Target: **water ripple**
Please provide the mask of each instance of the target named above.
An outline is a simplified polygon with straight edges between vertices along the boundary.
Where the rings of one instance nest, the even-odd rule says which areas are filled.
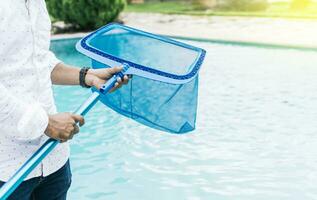
[[[291,50],[265,49],[246,47],[218,45],[210,43],[193,43],[206,49],[208,54],[200,75],[200,86],[197,122],[197,129],[192,133],[184,135],[175,135],[163,133],[143,126],[133,121],[121,116],[99,104],[86,116],[86,126],[81,129],[81,133],[71,142],[71,159],[73,175],[73,182],[70,193],[70,199],[122,199],[207,200],[211,199],[220,200],[236,199],[251,200],[292,200],[317,199],[317,128],[316,124],[317,112],[317,82],[316,53]],[[59,111],[72,111],[89,95],[89,91],[76,87],[54,87]],[[89,65],[88,59],[75,53],[58,49],[58,56],[75,65]],[[59,47],[72,46],[77,41],[65,40]]]

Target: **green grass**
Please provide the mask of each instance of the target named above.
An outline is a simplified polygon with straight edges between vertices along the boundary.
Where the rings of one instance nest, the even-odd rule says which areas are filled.
[[[187,2],[183,2],[179,1],[172,2],[168,2],[150,2],[142,4],[135,4],[129,5],[125,8],[125,12],[137,12],[152,13],[175,14],[193,15],[204,16],[234,16],[259,17],[282,18],[292,18],[313,19],[317,19],[317,3],[313,3],[310,7],[305,10],[299,11],[294,11],[290,9],[289,3],[271,3],[266,11],[258,11],[254,12],[248,11],[228,11],[216,9],[214,10],[208,9],[210,10],[205,10],[198,6]]]

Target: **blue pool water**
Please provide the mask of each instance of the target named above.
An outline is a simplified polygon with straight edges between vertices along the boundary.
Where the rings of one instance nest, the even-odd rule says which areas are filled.
[[[71,141],[71,162],[73,174],[73,181],[68,199],[82,200],[87,199],[122,199],[137,200],[141,199],[162,200],[227,200],[231,199],[252,200],[280,200],[317,199],[317,52],[248,47],[188,41],[207,50],[208,54],[201,71],[197,123],[197,128],[193,133],[182,135],[172,135],[148,128],[119,115],[99,103],[86,117],[86,124],[79,135]],[[90,91],[77,87],[68,87],[54,86],[55,96],[59,111],[73,111],[89,95]],[[90,65],[89,59],[75,52],[74,47],[76,40],[62,40],[52,42],[52,48],[59,58],[67,63],[80,66]]]

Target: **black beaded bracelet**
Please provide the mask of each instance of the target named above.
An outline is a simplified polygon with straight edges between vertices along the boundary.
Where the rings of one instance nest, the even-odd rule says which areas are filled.
[[[87,85],[85,81],[86,76],[88,71],[90,68],[88,67],[84,67],[80,70],[79,77],[79,82],[80,86],[84,87],[85,88],[89,88],[92,86]]]

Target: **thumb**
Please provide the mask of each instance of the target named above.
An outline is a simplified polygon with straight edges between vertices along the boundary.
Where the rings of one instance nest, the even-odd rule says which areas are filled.
[[[82,126],[83,126],[85,122],[83,116],[74,114],[71,115],[73,119],[74,119],[76,123],[79,122],[79,125]]]
[[[123,67],[111,67],[113,68],[109,68],[109,73],[112,75],[117,73],[121,71],[122,71]]]
[[[101,79],[99,79],[95,81],[94,84],[94,85],[98,90],[104,85],[106,81]]]

